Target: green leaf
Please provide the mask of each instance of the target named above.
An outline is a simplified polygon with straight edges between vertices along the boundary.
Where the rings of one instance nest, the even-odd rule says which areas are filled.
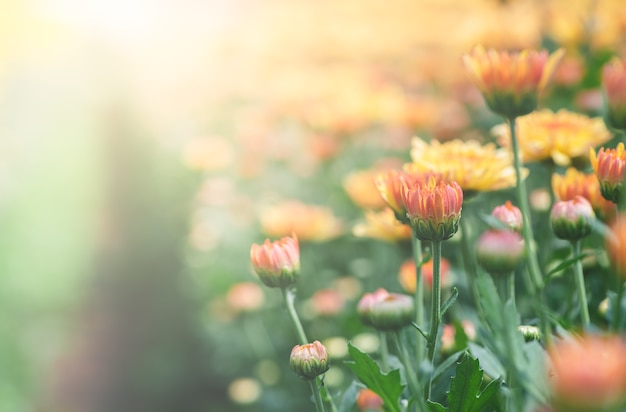
[[[484,213],[480,213],[479,215],[482,220],[493,229],[504,230],[511,230],[511,228],[493,215]]]
[[[451,295],[446,299],[441,307],[441,316],[443,317],[447,311],[457,299],[459,294],[458,289],[454,287]]]
[[[488,324],[491,330],[500,330],[503,322],[502,315],[502,304],[496,287],[491,277],[483,271],[479,270],[477,274],[477,281],[480,297],[480,304],[482,307]]]
[[[480,390],[483,376],[483,372],[479,366],[479,361],[471,356],[469,352],[465,352],[457,364],[456,370],[456,374],[451,380],[450,390],[448,394],[448,401],[449,405],[446,411],[453,412],[484,412],[491,402],[492,402],[500,387],[500,380],[492,381],[484,390]]]
[[[447,408],[440,404],[429,400],[427,403],[428,412],[443,412],[447,411]]]
[[[579,255],[564,260],[558,265],[548,272],[545,276],[546,280],[547,279],[573,265],[578,261],[590,256],[596,256],[600,254],[599,252],[595,252],[591,253],[583,253]]]
[[[383,407],[386,412],[400,412],[399,403],[399,399],[402,393],[404,387],[401,383],[399,370],[395,369],[386,374],[381,373],[379,367],[369,355],[361,351],[350,343],[348,345],[349,353],[354,361],[345,361],[346,365],[352,370],[363,384],[376,393],[383,399]]]
[[[472,355],[478,359],[483,370],[492,378],[502,378],[505,374],[505,369],[495,355],[488,349],[480,346],[472,342],[468,342],[468,347]]]

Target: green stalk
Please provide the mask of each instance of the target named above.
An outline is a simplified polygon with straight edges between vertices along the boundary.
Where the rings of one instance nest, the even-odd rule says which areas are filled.
[[[412,240],[412,245],[413,253],[416,269],[416,288],[414,297],[414,301],[416,313],[416,324],[422,328],[424,325],[424,294],[423,277],[421,274],[422,256],[421,251],[421,243],[413,233]],[[424,355],[424,342],[420,332],[416,331],[417,335],[416,344],[416,356],[417,364],[419,365],[423,359]]]
[[[507,294],[506,298],[507,300],[511,300],[514,305],[515,305],[515,275],[515,271],[512,271],[511,273],[506,276],[507,284]]]
[[[301,345],[309,343],[301,323],[294,306],[295,298],[295,289],[289,288],[281,288],[284,300],[290,317],[295,328]]]
[[[389,370],[388,355],[388,349],[387,338],[384,332],[380,331],[379,332],[379,336],[381,352],[381,361],[382,365],[381,366],[382,372],[386,372]]]
[[[579,258],[576,262],[574,267],[575,271],[575,279],[578,297],[580,308],[583,330],[588,329],[590,322],[584,279],[583,273],[582,262]],[[579,257],[581,254],[581,242],[582,241],[578,240],[571,243],[574,251],[574,257]]]
[[[471,224],[466,213],[463,218],[460,219],[461,233],[462,231],[461,242],[462,253],[466,279],[472,294],[473,299],[477,309],[481,312],[480,299],[480,294],[475,279],[477,271],[477,266],[475,258],[475,254],[470,241]]]
[[[393,332],[392,335],[401,361],[404,367],[407,380],[413,396],[419,394],[419,384],[416,377],[417,376],[411,364],[406,348],[402,344],[399,337],[398,332]]]
[[[281,288],[282,294],[290,317],[295,328],[301,345],[307,344],[309,343],[298,315],[295,309],[295,288]],[[318,376],[313,380],[309,381],[314,398],[317,412],[324,412],[324,406],[319,389],[321,380]]]
[[[543,336],[545,340],[546,346],[550,346],[551,340],[551,335],[549,325],[543,308],[544,304],[543,289],[543,281],[538,261],[531,219],[529,200],[525,182],[522,176],[522,171],[521,156],[516,134],[515,121],[516,117],[510,117],[508,121],[511,137],[515,173],[516,175],[516,186],[519,204],[523,219],[522,233],[526,250],[528,265],[529,280],[528,284],[531,288],[530,292],[534,298],[534,304],[539,317]]]
[[[428,347],[428,358],[435,367],[436,348],[438,341],[438,332],[441,319],[441,288],[440,279],[441,275],[440,271],[441,261],[441,241],[432,241],[433,265],[433,279],[432,288],[431,311],[431,320]],[[428,381],[425,393],[425,398],[429,399],[431,395],[432,378]]]
[[[319,412],[324,412],[324,408],[323,403],[320,392],[318,388],[317,378],[314,380],[310,380],[309,382],[311,390],[312,393],[315,401],[316,411]]]

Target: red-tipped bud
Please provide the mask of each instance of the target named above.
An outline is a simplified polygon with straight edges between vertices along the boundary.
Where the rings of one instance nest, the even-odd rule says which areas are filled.
[[[519,233],[513,231],[501,230],[488,230],[481,235],[477,241],[476,246],[476,251],[478,263],[490,274],[507,274],[512,272],[516,267],[524,255],[524,246],[523,239]]]
[[[576,196],[573,200],[565,201],[558,201],[553,205],[551,213],[551,224],[555,235],[559,238],[572,241],[578,240],[590,234],[592,221],[595,217],[593,209],[588,200],[580,196]]]
[[[379,289],[373,294],[366,294],[359,302],[357,309],[360,317],[364,324],[374,326],[377,330],[387,331],[398,330],[410,324],[414,317],[414,309],[413,298],[407,295],[394,293],[390,293],[383,289]]]
[[[617,204],[621,198],[624,176],[626,168],[626,153],[623,142],[620,142],[615,149],[609,149],[601,148],[597,154],[594,149],[590,149],[590,162],[599,181],[601,194],[604,198]]]
[[[523,217],[520,209],[507,200],[505,204],[495,207],[492,212],[492,216],[496,217],[496,218],[510,229],[519,233],[522,229],[523,221]]]
[[[320,375],[325,373],[330,367],[326,349],[319,341],[315,341],[312,343],[301,345],[297,345],[292,349],[290,357],[290,365],[293,371],[304,380],[311,380]]]
[[[254,268],[261,281],[268,287],[276,287],[285,288],[294,284],[299,274],[300,266],[299,244],[297,239],[294,235],[293,237],[285,237],[277,241],[272,242],[268,239],[261,245],[253,244],[251,248],[250,255],[251,261]]]

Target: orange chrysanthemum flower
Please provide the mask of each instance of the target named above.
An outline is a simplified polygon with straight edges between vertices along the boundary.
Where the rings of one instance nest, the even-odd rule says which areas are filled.
[[[287,201],[267,209],[261,213],[260,222],[263,232],[272,237],[279,237],[288,235],[292,233],[296,235],[300,240],[307,241],[325,241],[336,237],[342,233],[342,224],[334,215],[330,209],[324,207],[309,205],[296,201]]]
[[[551,159],[555,164],[564,166],[571,164],[571,159],[586,155],[589,149],[605,143],[611,138],[611,134],[606,128],[601,118],[590,118],[584,115],[564,110],[560,110],[556,113],[546,109],[516,118],[516,127],[521,156],[524,162],[541,161]],[[492,128],[492,132],[498,139],[498,143],[506,147],[511,145],[510,129],[505,123]]]
[[[298,240],[296,236],[286,237],[279,240],[272,242],[267,238],[263,244],[253,244],[250,251],[250,258],[253,266],[261,281],[267,286],[285,288],[295,283],[299,274],[300,268],[300,253]]]
[[[612,411],[620,410],[626,394],[626,347],[619,337],[601,337],[587,336],[578,341],[563,341],[550,348],[549,353],[552,365],[550,370],[553,399],[552,403],[556,411]]]
[[[416,268],[414,259],[409,259],[402,264],[399,271],[398,279],[402,287],[407,293],[414,294],[416,290]],[[431,258],[428,262],[422,264],[420,272],[423,279],[426,290],[431,290],[433,281],[433,261]],[[451,266],[448,260],[442,257],[440,265],[441,287],[444,288],[450,284],[450,275]]]
[[[380,174],[375,178],[375,183],[381,197],[394,212],[397,219],[404,223],[408,223],[408,219],[406,216],[407,211],[402,199],[402,191],[404,186],[412,187],[421,182],[426,181],[429,177],[433,176],[437,178],[441,177],[438,173],[426,172],[420,173],[406,172],[395,170],[391,170]]]
[[[606,109],[606,116],[609,126],[621,130],[626,130],[626,62],[615,58],[604,66],[602,72],[602,85],[605,93]]]
[[[597,177],[599,181],[601,193],[606,199],[616,203],[620,200],[622,190],[626,161],[626,152],[624,149],[624,143],[621,141],[615,149],[609,149],[601,148],[597,155],[594,149],[590,149],[590,161]]]
[[[358,237],[372,238],[392,242],[410,239],[411,235],[411,230],[409,226],[398,221],[393,210],[388,207],[378,212],[370,211],[365,212],[366,222],[356,224],[353,229],[353,234]]]
[[[493,144],[482,145],[476,140],[463,141],[459,140],[454,140],[442,143],[434,139],[429,143],[417,137],[413,139],[411,153],[412,163],[405,165],[405,170],[410,173],[423,173],[429,171],[439,173],[447,179],[457,182],[464,191],[467,198],[471,196],[472,192],[493,191],[515,186],[516,182],[515,172],[511,153],[505,149],[499,149]],[[529,172],[524,169],[524,177]]]
[[[568,168],[565,175],[554,174],[552,177],[552,188],[554,193],[558,199],[563,201],[572,200],[577,196],[583,197],[590,202],[597,216],[605,221],[611,220],[616,212],[616,205],[603,197],[600,191],[600,187],[598,179],[594,173],[586,174],[573,168]]]
[[[463,200],[463,192],[460,186],[455,182],[446,182],[431,175],[426,181],[412,186],[405,185],[402,192],[402,199],[407,211],[407,214],[416,237],[422,240],[437,241],[449,239],[457,232],[460,218]]]
[[[375,179],[378,173],[378,171],[366,170],[354,172],[348,175],[343,182],[343,186],[346,192],[353,202],[358,206],[365,209],[373,209],[377,210],[385,207],[386,203],[380,194],[376,184]]]
[[[552,76],[558,63],[564,54],[564,50],[559,50],[551,55],[546,51],[531,51],[511,52],[488,50],[481,46],[476,46],[470,53],[463,56],[463,62],[471,79],[480,90],[491,110],[508,118],[512,118],[530,113],[536,108],[539,95],[545,88]]]

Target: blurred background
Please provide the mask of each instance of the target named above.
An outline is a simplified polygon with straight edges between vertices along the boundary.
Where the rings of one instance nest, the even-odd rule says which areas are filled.
[[[482,0],[347,0],[343,1],[279,0],[0,0],[0,412],[29,411],[277,411],[312,410],[307,386],[288,370],[288,355],[296,341],[277,291],[263,287],[249,267],[249,245],[295,232],[301,241],[302,273],[298,291],[298,307],[309,336],[325,343],[334,362],[324,381],[332,394],[342,394],[354,378],[343,364],[349,339],[368,352],[378,349],[378,337],[359,323],[353,307],[361,294],[382,287],[401,292],[398,270],[411,251],[406,231],[394,225],[372,185],[373,174],[409,161],[410,137],[491,139],[488,129],[501,120],[486,110],[478,93],[462,73],[461,55],[477,44],[506,49],[566,47],[567,55],[556,75],[550,108],[565,107],[596,116],[601,109],[598,68],[612,56],[626,54],[626,7],[621,0],[574,1]],[[501,193],[483,202],[487,211],[507,197]],[[447,258],[455,265],[454,246]]]

